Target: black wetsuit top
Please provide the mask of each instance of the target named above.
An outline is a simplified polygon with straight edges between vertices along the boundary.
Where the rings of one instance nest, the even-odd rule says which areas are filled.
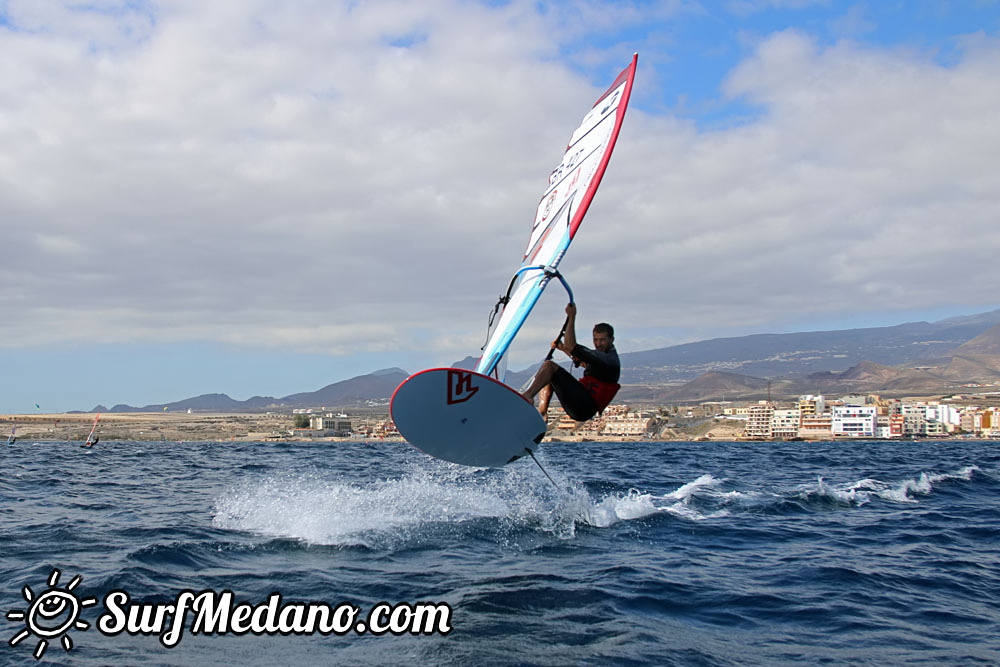
[[[617,392],[620,373],[620,362],[617,352],[612,345],[606,353],[577,344],[571,353],[574,358],[586,364],[583,378],[577,381],[566,369],[560,366],[552,380],[552,386],[563,408],[570,417],[578,421],[585,421],[591,418],[608,404]]]
[[[571,352],[571,356],[587,364],[583,375],[608,383],[618,383],[621,369],[620,360],[614,345],[611,345],[607,352],[588,348],[578,343]]]

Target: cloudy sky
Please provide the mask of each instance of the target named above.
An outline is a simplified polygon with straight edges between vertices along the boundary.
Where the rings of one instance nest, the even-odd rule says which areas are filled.
[[[831,1],[811,0],[542,1],[0,0],[0,412],[49,412],[174,401],[203,393],[282,396],[395,365],[412,372],[479,354],[490,309],[519,262],[539,198],[571,132],[597,97],[638,51],[639,64],[631,106],[605,180],[561,268],[576,292],[582,324],[612,321],[622,352],[724,336],[889,325],[1000,308],[1000,119],[1000,5],[996,0]],[[512,369],[538,361],[563,320],[564,294],[552,288],[515,345]]]

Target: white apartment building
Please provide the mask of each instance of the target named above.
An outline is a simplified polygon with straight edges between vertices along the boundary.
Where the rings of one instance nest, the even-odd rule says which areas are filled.
[[[801,415],[799,407],[789,409],[774,409],[772,417],[772,433],[771,437],[781,439],[790,439],[798,437],[800,427]]]
[[[878,439],[890,439],[892,436],[891,418],[887,415],[880,415],[876,417],[876,426],[875,437]]]
[[[932,403],[925,406],[926,435],[942,435],[953,432],[961,427],[961,412],[953,406]]]
[[[831,413],[831,432],[835,438],[840,437],[871,438],[875,436],[877,421],[877,406],[859,406],[843,405],[833,407]]]
[[[310,429],[316,431],[322,431],[327,434],[332,435],[349,435],[352,431],[352,420],[344,415],[335,416],[331,415],[325,416],[315,416],[310,418]]]

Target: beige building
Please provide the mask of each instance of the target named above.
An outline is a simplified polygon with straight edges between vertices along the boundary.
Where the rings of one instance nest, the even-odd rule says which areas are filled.
[[[645,435],[652,421],[652,418],[640,412],[633,412],[628,410],[628,406],[619,406],[625,409],[612,412],[610,406],[603,417],[604,424],[601,434],[610,437],[640,438]]]
[[[804,395],[799,398],[798,404],[798,408],[802,416],[822,415],[826,410],[826,402],[823,396]]]
[[[798,437],[808,440],[827,440],[832,439],[833,435],[832,430],[832,417],[830,413],[822,413],[824,414],[806,415],[801,415]]]
[[[744,433],[744,437],[752,439],[770,439],[772,436],[772,431],[774,408],[772,403],[766,401],[762,401],[757,404],[749,406],[748,412],[746,429]]]

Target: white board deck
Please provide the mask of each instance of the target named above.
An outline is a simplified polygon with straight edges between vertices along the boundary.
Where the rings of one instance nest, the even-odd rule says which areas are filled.
[[[442,368],[426,370],[412,375],[397,388],[391,401],[391,415],[396,427],[406,440],[425,453],[450,462],[477,467],[500,467],[534,450],[546,431],[545,421],[531,403],[512,388],[487,376],[465,369]]]

